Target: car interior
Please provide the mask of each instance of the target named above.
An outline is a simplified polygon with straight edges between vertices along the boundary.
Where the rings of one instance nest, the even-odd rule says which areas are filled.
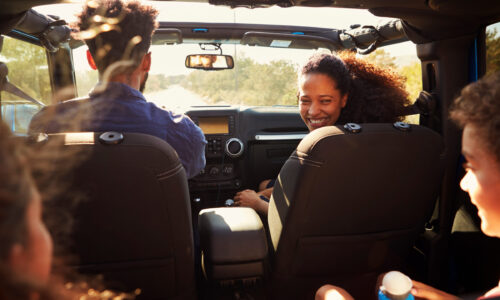
[[[208,0],[209,6],[246,10],[307,7],[310,14],[328,7],[362,10],[384,19],[378,24],[354,23],[347,27],[334,28],[266,23],[182,21],[161,19],[152,40],[152,58],[168,66],[167,59],[175,60],[184,73],[149,79],[145,96],[166,97],[156,91],[165,86],[182,91],[167,102],[156,102],[161,108],[172,109],[177,105],[202,129],[208,143],[205,150],[206,168],[198,175],[188,180],[173,147],[156,137],[132,132],[66,132],[34,137],[28,134],[29,121],[42,107],[85,95],[97,79],[96,75],[80,75],[86,45],[72,37],[70,26],[56,11],[46,14],[40,5],[56,4],[54,0],[0,1],[0,90],[1,118],[17,136],[40,148],[49,140],[68,152],[79,153],[79,160],[65,183],[70,191],[81,194],[84,200],[74,208],[67,204],[72,192],[57,196],[55,206],[69,208],[75,221],[69,251],[75,258],[69,265],[83,274],[102,274],[107,287],[128,292],[141,291],[136,299],[313,299],[316,289],[327,283],[342,286],[358,299],[374,299],[377,275],[392,270],[400,270],[408,276],[467,299],[474,299],[496,284],[500,278],[499,241],[482,234],[476,209],[458,185],[462,175],[461,132],[448,118],[448,108],[463,86],[499,69],[500,39],[500,5],[499,1],[393,0],[244,0]],[[280,59],[298,57],[303,62],[314,52],[354,51],[361,57],[400,43],[410,43],[418,58],[418,92],[407,110],[407,121],[390,124],[349,124],[323,127],[310,133],[299,115],[296,97],[296,66],[257,59],[268,56]],[[244,189],[256,189],[262,180],[277,178],[266,217],[249,208],[233,207],[234,194]],[[288,86],[269,96],[263,87],[272,76],[281,77]],[[250,95],[245,89],[244,68],[260,72]],[[216,100],[207,103],[189,102],[186,88]],[[227,98],[241,96],[253,99],[248,104]],[[238,87],[234,91],[223,93],[226,81]],[[26,69],[30,63],[39,66],[32,72]],[[53,165],[62,167],[66,162],[56,159]],[[200,84],[210,78],[210,88]]]

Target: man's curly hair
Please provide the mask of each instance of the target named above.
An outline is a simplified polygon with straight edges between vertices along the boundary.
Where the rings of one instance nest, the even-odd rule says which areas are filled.
[[[460,127],[464,127],[469,124],[474,126],[479,129],[478,132],[488,151],[493,154],[497,161],[500,162],[500,71],[484,77],[478,81],[468,85],[462,90],[460,95],[454,102],[450,110],[450,118],[457,123]]]
[[[107,0],[88,1],[82,11],[78,16],[78,20],[75,25],[79,31],[78,36],[84,39],[100,73],[104,72],[111,64],[119,61],[132,59],[137,67],[142,58],[148,51],[151,44],[153,32],[158,26],[156,19],[159,11],[148,5],[143,5],[139,1]]]
[[[348,92],[348,98],[346,106],[344,107],[336,124],[342,124],[350,122],[361,123],[390,123],[403,120],[405,106],[410,104],[408,98],[408,94],[404,87],[404,78],[391,70],[382,68],[372,64],[361,58],[356,57],[353,52],[341,52],[338,56],[331,54],[316,54],[311,57],[301,70],[301,75],[312,73],[318,73],[327,75],[337,84],[336,88],[344,95]]]

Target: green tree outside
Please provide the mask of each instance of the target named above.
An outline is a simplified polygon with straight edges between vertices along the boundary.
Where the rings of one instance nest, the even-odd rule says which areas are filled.
[[[500,37],[496,28],[492,28],[491,30],[486,30],[486,70],[487,74],[490,74],[500,70]]]
[[[258,63],[242,54],[236,59],[235,69],[224,71],[194,71],[188,75],[166,76],[162,74],[150,74],[147,86],[149,92],[163,90],[174,84],[178,84],[210,99],[213,104],[223,102],[232,104],[261,105],[296,105],[296,83],[298,66],[286,60],[279,60],[264,64]],[[8,65],[9,71],[9,80],[34,98],[43,102],[49,104],[52,94],[45,50],[41,47],[5,36],[2,52],[0,54],[0,60]],[[406,87],[409,93],[410,100],[414,100],[422,88],[420,63],[416,61],[410,65],[403,66],[398,68],[395,58],[383,49],[378,49],[364,58],[380,67],[390,67],[406,78]],[[500,70],[500,37],[496,28],[486,31],[487,59],[487,74]],[[98,79],[97,71],[82,71],[77,73],[78,91],[79,95],[85,95],[94,86]],[[2,92],[2,99],[21,100],[15,96]]]
[[[258,63],[250,58],[241,55],[235,61],[235,69],[224,71],[208,71],[198,70],[189,74],[181,84],[185,88],[209,99],[212,104],[221,103],[239,105],[297,105],[297,78],[298,66],[287,60],[278,60],[265,64]],[[396,59],[383,49],[379,49],[364,58],[371,62],[384,68],[392,68],[406,79],[406,87],[408,91],[410,100],[414,101],[422,89],[420,62],[416,61],[412,64],[397,68]]]
[[[403,76],[406,80],[406,84],[405,84],[407,92],[408,92],[410,101],[413,103],[416,99],[423,88],[422,83],[422,74],[421,65],[418,61],[411,64],[402,67],[397,70],[399,74]]]
[[[4,37],[3,47],[0,53],[0,61],[6,63],[9,71],[8,76],[10,82],[32,97],[46,104],[50,104],[52,95],[52,91],[48,67],[46,52],[44,48],[22,41],[8,37]],[[9,93],[3,92],[1,94],[2,100],[23,100],[18,97]]]
[[[388,52],[383,49],[378,49],[364,57],[364,59],[378,66],[385,68],[389,68],[396,69],[395,57],[391,56]]]
[[[267,64],[258,63],[247,57],[240,55],[235,61],[235,68],[231,70],[221,71],[205,71],[197,70],[189,74],[181,84],[185,88],[193,91],[198,94],[209,98],[213,104],[224,103],[238,105],[297,105],[296,94],[297,66],[285,60],[272,61]]]
[[[297,74],[299,66],[287,60],[276,60],[269,63],[259,63],[241,53],[235,60],[235,68],[231,70],[213,71],[196,70],[187,75],[166,76],[162,74],[150,74],[146,86],[146,92],[149,93],[168,89],[171,85],[178,84],[208,100],[210,104],[254,105],[258,106],[285,105],[297,105]],[[377,49],[373,54],[363,57],[372,63],[385,68],[392,68],[406,79],[406,86],[411,102],[415,100],[422,88],[420,63],[416,60],[414,63],[397,68],[396,59],[383,49]],[[82,73],[77,72],[77,78],[79,95],[84,95],[94,86],[97,79],[97,73],[93,71],[86,71]]]

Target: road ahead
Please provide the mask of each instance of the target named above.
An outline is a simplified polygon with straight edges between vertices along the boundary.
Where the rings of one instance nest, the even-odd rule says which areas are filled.
[[[159,107],[171,110],[185,112],[190,106],[201,105],[209,105],[207,99],[188,90],[179,85],[171,85],[168,89],[161,91],[149,93],[146,90],[145,96],[148,101],[155,103]]]

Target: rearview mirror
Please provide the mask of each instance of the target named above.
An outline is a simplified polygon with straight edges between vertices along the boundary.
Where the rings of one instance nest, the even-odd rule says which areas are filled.
[[[185,62],[185,67],[190,68],[208,70],[213,70],[234,69],[234,61],[231,55],[227,55],[205,54],[195,54],[193,55],[187,55]]]

